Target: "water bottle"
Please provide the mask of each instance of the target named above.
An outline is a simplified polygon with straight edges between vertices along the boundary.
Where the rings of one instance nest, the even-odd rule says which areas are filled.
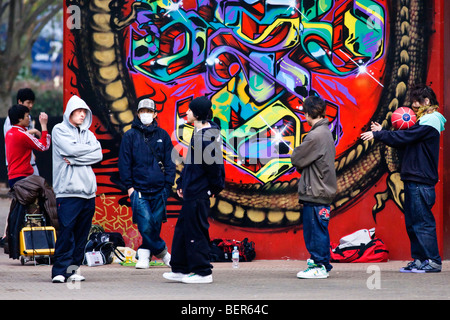
[[[239,251],[237,247],[238,246],[234,246],[234,250],[232,252],[232,267],[235,268],[239,268]]]

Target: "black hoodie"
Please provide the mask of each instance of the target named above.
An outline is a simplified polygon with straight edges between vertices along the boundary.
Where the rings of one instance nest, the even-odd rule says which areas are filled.
[[[177,189],[182,189],[183,193],[183,200],[189,200],[203,198],[209,198],[210,195],[216,195],[223,190],[225,182],[225,174],[222,151],[222,141],[219,127],[214,122],[209,121],[210,126],[197,131],[194,127],[194,132],[191,139],[185,163],[179,179],[177,179]]]
[[[438,170],[440,143],[440,133],[444,130],[445,118],[438,112],[425,115],[414,125],[410,129],[392,131],[384,130],[373,132],[374,138],[394,148],[398,148],[401,162],[400,174],[403,181],[407,181],[425,184],[433,186],[438,182],[439,178]]]

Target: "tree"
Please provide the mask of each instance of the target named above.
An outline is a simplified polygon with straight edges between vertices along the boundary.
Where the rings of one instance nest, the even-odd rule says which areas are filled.
[[[0,0],[0,117],[5,117],[11,104],[11,91],[16,78],[24,61],[30,56],[32,47],[44,27],[56,13],[63,9],[63,1],[59,0]]]

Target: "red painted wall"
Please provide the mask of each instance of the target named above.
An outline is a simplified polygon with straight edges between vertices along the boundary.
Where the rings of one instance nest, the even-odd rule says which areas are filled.
[[[450,2],[442,0],[440,2],[441,11],[439,24],[442,31],[441,39],[442,47],[442,69],[438,70],[443,79],[442,102],[443,100],[443,113],[447,120],[450,119],[450,97],[448,93],[450,90],[450,55],[448,54],[450,51]],[[450,148],[450,135],[447,129],[443,137],[443,186],[442,190],[443,198],[443,246],[444,256],[447,260],[450,256],[450,152],[448,151]]]
[[[360,229],[375,227],[377,236],[385,242],[390,252],[390,259],[399,259],[406,260],[410,258],[409,241],[405,231],[403,214],[393,201],[387,201],[383,210],[377,214],[376,223],[373,217],[372,208],[375,203],[375,194],[387,189],[385,174],[349,206],[338,209],[332,217],[329,227],[331,242],[338,242],[341,237]],[[301,225],[278,228],[261,228],[239,227],[211,219],[210,238],[226,238],[240,240],[247,238],[256,243],[257,259],[307,259],[308,255],[303,239],[303,231]],[[105,176],[117,173],[116,158],[106,160],[94,170],[100,176],[97,203],[97,211],[94,222],[103,225],[108,231],[118,231],[124,234],[129,246],[137,248],[140,240],[136,228],[131,222],[131,209],[118,202],[126,196],[113,184],[106,184]],[[431,82],[441,104],[441,110],[449,120],[448,98],[444,96],[444,88],[449,89],[448,70],[450,66],[448,59],[444,54],[444,38],[449,36],[449,4],[444,5],[444,0],[434,0],[434,15],[432,23],[433,32],[429,40],[429,51],[427,71],[427,82]],[[440,165],[441,179],[436,187],[437,193],[436,206],[432,209],[435,215],[440,249],[448,257],[450,249],[445,250],[444,239],[450,239],[450,193],[446,182],[449,178],[450,157],[444,153],[449,147],[450,140],[446,129],[442,143]],[[66,27],[65,34],[64,61],[66,66],[64,77],[66,102],[72,94],[81,94],[73,84],[77,81],[82,82],[90,79],[81,79],[73,70],[80,64],[74,52],[77,48],[74,44],[74,36]],[[162,227],[162,235],[170,249],[176,217],[172,217]],[[113,135],[104,132],[102,122],[98,118],[92,128],[101,139],[114,140]],[[179,210],[180,205],[174,197],[170,206],[172,212]],[[109,152],[109,144],[104,151]],[[444,25],[444,16],[448,18]],[[70,13],[66,12],[66,20]]]

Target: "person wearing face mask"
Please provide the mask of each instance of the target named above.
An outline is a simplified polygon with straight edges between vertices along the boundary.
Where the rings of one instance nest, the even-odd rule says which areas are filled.
[[[158,257],[169,267],[171,257],[165,242],[160,235],[162,223],[166,221],[166,201],[171,192],[175,177],[175,165],[172,161],[171,156],[173,146],[169,134],[163,129],[159,127],[156,118],[157,114],[155,104],[153,100],[146,98],[139,102],[136,116],[132,124],[132,128],[123,135],[119,153],[119,160],[118,164],[120,177],[127,190],[133,215],[133,222],[137,224],[138,230],[142,238],[142,243],[137,252],[138,261],[135,265],[137,269],[148,268],[151,255]]]

